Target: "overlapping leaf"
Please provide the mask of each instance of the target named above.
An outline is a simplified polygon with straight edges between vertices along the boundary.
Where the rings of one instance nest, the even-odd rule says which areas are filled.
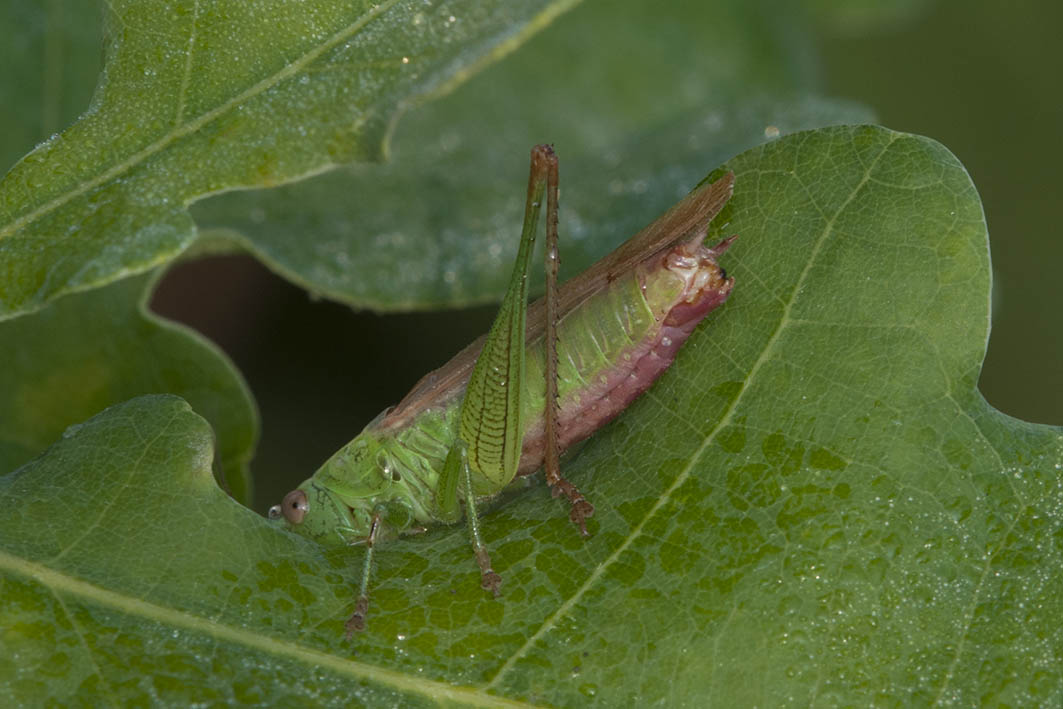
[[[104,4],[105,67],[90,107],[73,126],[34,149],[0,181],[0,261],[6,265],[0,288],[0,319],[35,310],[59,295],[92,288],[171,259],[191,242],[196,232],[186,205],[208,194],[237,188],[275,185],[378,153],[395,112],[418,96],[438,92],[466,77],[474,67],[544,24],[568,4],[561,0],[514,4],[482,0],[458,0],[443,6],[411,0],[389,0],[380,3],[319,0],[302,3],[249,4],[240,2],[174,3],[118,0]]]

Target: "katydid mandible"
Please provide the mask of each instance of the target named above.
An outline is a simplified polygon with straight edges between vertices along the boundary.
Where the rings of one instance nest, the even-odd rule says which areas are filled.
[[[419,531],[434,523],[455,523],[465,514],[484,589],[498,595],[501,582],[481,538],[476,508],[499,494],[515,478],[542,469],[555,496],[564,495],[571,503],[570,517],[583,535],[594,508],[560,472],[559,456],[568,446],[583,440],[621,412],[672,363],[680,346],[703,318],[727,299],[735,282],[715,262],[735,237],[708,248],[702,245],[708,225],[732,196],[733,173],[696,189],[665,214],[585,272],[557,288],[558,161],[551,146],[533,147],[521,243],[509,286],[491,330],[441,368],[423,378],[397,406],[387,409],[268,514],[290,530],[330,544],[366,544],[366,556],[355,611],[346,624],[347,636],[365,627],[373,551],[378,540]],[[527,308],[527,279],[544,192],[546,199],[546,296]]]

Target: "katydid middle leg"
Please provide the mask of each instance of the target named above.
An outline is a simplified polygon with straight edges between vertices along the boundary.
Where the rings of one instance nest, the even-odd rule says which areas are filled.
[[[464,486],[466,490],[467,509],[467,519],[476,558],[481,571],[481,585],[483,589],[491,591],[494,596],[500,595],[501,577],[493,570],[486,546],[483,542],[479,527],[479,519],[475,504],[475,497],[472,483],[471,470],[468,465],[466,456],[462,455],[463,460]]]

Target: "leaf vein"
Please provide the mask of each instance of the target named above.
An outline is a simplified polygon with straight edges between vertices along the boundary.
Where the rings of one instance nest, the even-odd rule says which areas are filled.
[[[198,17],[200,6],[199,0],[195,0],[193,7],[190,31],[187,46],[184,69],[177,100],[177,107],[175,113],[174,128],[179,128],[183,119],[188,89],[190,84],[196,40]]]
[[[326,669],[339,675],[388,686],[398,691],[450,702],[483,706],[530,707],[535,705],[489,694],[479,689],[458,686],[411,676],[390,669],[340,657],[283,639],[263,635],[244,628],[225,624],[182,610],[163,606],[85,581],[44,565],[23,559],[0,550],[0,569],[34,580],[57,594],[64,594],[108,607],[127,614],[178,627],[253,649],[262,653],[279,655],[302,662],[317,670]]]

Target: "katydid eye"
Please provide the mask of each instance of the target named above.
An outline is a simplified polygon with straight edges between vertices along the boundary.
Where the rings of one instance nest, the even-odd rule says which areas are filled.
[[[294,524],[298,524],[302,522],[308,509],[308,501],[305,493],[301,490],[297,489],[287,494],[280,505],[282,514],[289,523]]]

